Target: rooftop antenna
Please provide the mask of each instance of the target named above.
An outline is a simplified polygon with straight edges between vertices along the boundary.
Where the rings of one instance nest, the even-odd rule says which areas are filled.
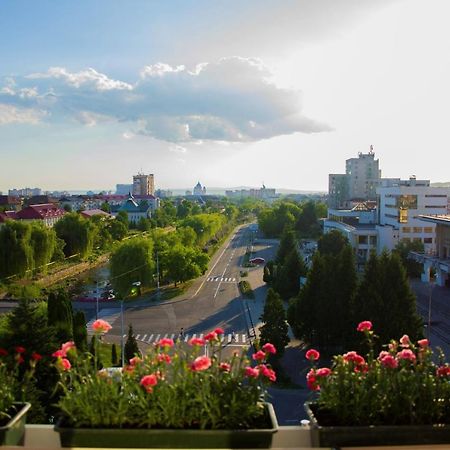
[[[373,145],[370,145],[370,149],[369,153],[372,154],[374,152]]]

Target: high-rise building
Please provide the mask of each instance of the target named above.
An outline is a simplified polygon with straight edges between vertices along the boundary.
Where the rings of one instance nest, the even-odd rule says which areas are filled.
[[[154,184],[154,174],[145,175],[140,173],[133,176],[133,195],[154,195],[155,191]]]

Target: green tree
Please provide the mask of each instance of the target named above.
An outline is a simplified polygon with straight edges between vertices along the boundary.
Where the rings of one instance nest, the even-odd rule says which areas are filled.
[[[321,237],[318,241],[318,248],[319,252],[323,255],[329,254],[336,255],[348,244],[348,240],[340,231],[336,230],[331,230],[331,231],[321,236]]]
[[[276,358],[280,358],[283,354],[286,346],[289,342],[288,329],[288,325],[286,321],[286,315],[281,298],[273,289],[269,289],[266,300],[263,313],[260,320],[264,323],[260,329],[260,338],[261,344],[271,343],[277,348]]]
[[[109,213],[111,212],[111,208],[108,202],[106,200],[105,203],[104,201],[100,207],[101,210],[105,212]]]
[[[286,228],[282,234],[277,252],[276,259],[276,264],[283,264],[287,256],[291,251],[293,249],[297,248],[297,240],[294,233],[290,228]]]
[[[298,294],[300,286],[300,277],[306,275],[307,269],[302,257],[299,254],[296,247],[292,247],[287,255],[283,264],[277,266],[277,274],[274,283],[274,289],[279,293],[282,298],[286,300]]]
[[[48,295],[47,306],[48,325],[54,328],[56,338],[58,343],[63,343],[72,339],[73,339],[73,312],[71,302],[67,291],[61,289],[52,292]]]
[[[47,269],[47,265],[51,260],[55,250],[56,244],[56,235],[53,229],[49,229],[42,224],[34,223],[31,228],[30,244],[33,250],[34,267],[44,274]]]
[[[137,225],[137,229],[140,231],[144,232],[149,231],[149,230],[151,227],[149,220],[143,217],[141,217],[138,222]]]
[[[127,231],[128,231],[129,226],[129,222],[127,213],[124,211],[119,211],[116,217],[116,220],[120,222],[126,227]]]
[[[186,247],[181,244],[177,244],[170,248],[163,258],[167,277],[174,282],[175,286],[176,286],[178,282],[183,282],[199,276],[207,269],[208,256],[200,251],[190,247]]]
[[[73,338],[76,346],[81,352],[85,352],[87,349],[87,335],[86,320],[84,312],[79,310],[74,313],[73,320]]]
[[[412,251],[420,253],[424,253],[424,244],[420,241],[416,241],[403,241],[398,243],[393,252],[397,254],[400,258],[407,272],[408,276],[416,278],[420,277],[423,270],[422,264],[410,258],[409,257],[409,253]]]
[[[129,295],[133,282],[140,281],[143,286],[151,286],[153,280],[153,276],[155,265],[153,258],[153,241],[149,238],[135,238],[121,243],[112,254],[110,260],[111,280],[115,291],[116,291],[122,299]]]
[[[110,233],[112,238],[119,241],[123,239],[127,234],[128,230],[128,218],[126,225],[123,221],[116,219],[114,220],[110,220],[108,224],[109,233]]]
[[[111,365],[114,367],[118,365],[118,358],[116,344],[114,343],[112,344],[111,353]]]
[[[134,356],[139,355],[139,348],[136,340],[134,336],[133,329],[131,324],[129,324],[127,339],[124,346],[124,353],[125,363],[127,364]]]
[[[313,237],[317,236],[320,232],[320,227],[318,221],[316,206],[315,202],[310,200],[302,204],[302,208],[297,220],[296,228],[299,233],[301,237]]]
[[[92,254],[97,228],[88,220],[76,213],[68,213],[55,224],[54,228],[57,236],[65,242],[64,251],[65,255],[68,256],[78,255],[80,259],[85,259]]]

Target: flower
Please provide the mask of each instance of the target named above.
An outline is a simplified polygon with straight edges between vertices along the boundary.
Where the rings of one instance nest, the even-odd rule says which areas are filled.
[[[149,374],[142,377],[140,381],[140,385],[149,393],[153,392],[153,387],[158,383],[158,379],[157,375],[153,374]]]
[[[366,331],[370,331],[372,328],[372,322],[368,321],[363,321],[359,323],[357,327],[357,331],[362,332]]]
[[[133,367],[134,367],[143,361],[140,357],[136,356],[129,360],[129,364]]]
[[[204,339],[198,338],[191,338],[188,342],[189,345],[194,346],[202,346],[206,344],[206,341]]]
[[[155,345],[160,347],[171,348],[174,346],[174,342],[172,339],[168,338],[163,338],[159,340]]]
[[[60,370],[67,371],[71,369],[71,365],[70,361],[66,358],[58,358],[57,362],[57,366]]]
[[[311,361],[315,361],[319,359],[320,358],[320,354],[317,350],[313,349],[309,349],[306,353],[305,355],[306,359],[310,360]]]
[[[437,376],[442,377],[450,376],[450,366],[446,365],[447,366],[441,366],[437,368],[436,373]]]
[[[265,359],[266,357],[266,353],[260,350],[258,351],[252,355],[252,359],[255,360],[260,361]]]
[[[352,362],[356,365],[363,365],[365,364],[365,360],[361,355],[357,354],[358,353],[354,351],[350,351],[343,355],[343,360],[346,362]]]
[[[31,356],[31,359],[35,361],[38,361],[42,359],[42,355],[38,354],[40,353],[34,352],[33,352]]]
[[[19,354],[25,353],[26,349],[24,347],[20,346],[16,346],[15,348],[15,352]]]
[[[66,357],[66,351],[65,353],[62,349],[58,350],[53,353],[52,354],[53,357],[58,357],[56,358],[62,357]]]
[[[319,385],[317,382],[316,374],[316,370],[315,369],[311,369],[308,373],[306,377],[307,381],[307,386],[310,390],[315,391],[321,390]]]
[[[325,377],[329,376],[332,372],[330,368],[324,367],[325,368],[320,368],[315,371],[317,372],[315,372],[318,377]]]
[[[219,367],[222,371],[226,372],[230,372],[231,370],[231,365],[229,363],[223,362],[219,364]]]
[[[214,332],[215,333],[218,335],[220,335],[224,334],[224,330],[221,328],[219,327],[215,329]]]
[[[262,350],[266,352],[266,353],[275,354],[276,354],[276,349],[274,345],[270,343],[267,343],[263,345]]]
[[[218,337],[216,332],[213,331],[205,335],[204,338],[207,341],[217,340]]]
[[[262,364],[258,366],[259,372],[261,374],[270,380],[270,381],[275,382],[276,380],[276,375],[274,371],[270,368],[263,364]]]
[[[75,343],[72,341],[68,341],[61,346],[61,350],[66,354],[68,351],[76,348]]]
[[[402,336],[399,341],[402,347],[407,348],[409,347],[411,343],[410,340],[409,336],[405,334],[405,335]]]
[[[92,325],[92,329],[93,329],[95,333],[99,334],[100,333],[107,333],[112,327],[109,323],[101,319],[97,319]]]
[[[398,362],[394,356],[388,353],[388,354],[383,356],[380,360],[381,364],[385,367],[386,367],[394,369],[398,367]]]
[[[251,378],[257,378],[259,374],[259,370],[256,368],[251,367],[247,366],[246,368],[245,366],[244,372],[245,376]]]
[[[429,342],[428,339],[422,339],[418,341],[418,345],[422,348],[427,348],[429,346]]]
[[[413,351],[405,348],[399,352],[398,352],[396,356],[397,360],[401,360],[401,359],[405,360],[409,360],[413,362],[416,360],[416,357]]]
[[[0,357],[3,356],[4,356],[8,355],[8,351],[3,348],[0,348]]]
[[[168,364],[172,363],[171,362],[171,358],[168,354],[162,353],[163,354],[158,354],[157,358],[159,362],[164,362]]]
[[[194,371],[201,371],[206,370],[210,367],[211,367],[212,362],[210,358],[206,356],[200,356],[195,359],[191,365],[191,370]]]

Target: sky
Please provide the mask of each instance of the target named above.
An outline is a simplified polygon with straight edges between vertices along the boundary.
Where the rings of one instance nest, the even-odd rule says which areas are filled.
[[[327,191],[328,173],[344,173],[346,160],[373,147],[384,177],[407,178],[412,175],[435,182],[450,181],[450,150],[447,137],[450,97],[450,28],[446,22],[450,14],[449,0],[102,0],[1,0],[0,5],[0,191],[24,187],[39,187],[45,190],[114,190],[116,183],[130,183],[134,173],[154,173],[156,188],[191,188],[199,181],[207,187],[260,186],[300,190]]]

